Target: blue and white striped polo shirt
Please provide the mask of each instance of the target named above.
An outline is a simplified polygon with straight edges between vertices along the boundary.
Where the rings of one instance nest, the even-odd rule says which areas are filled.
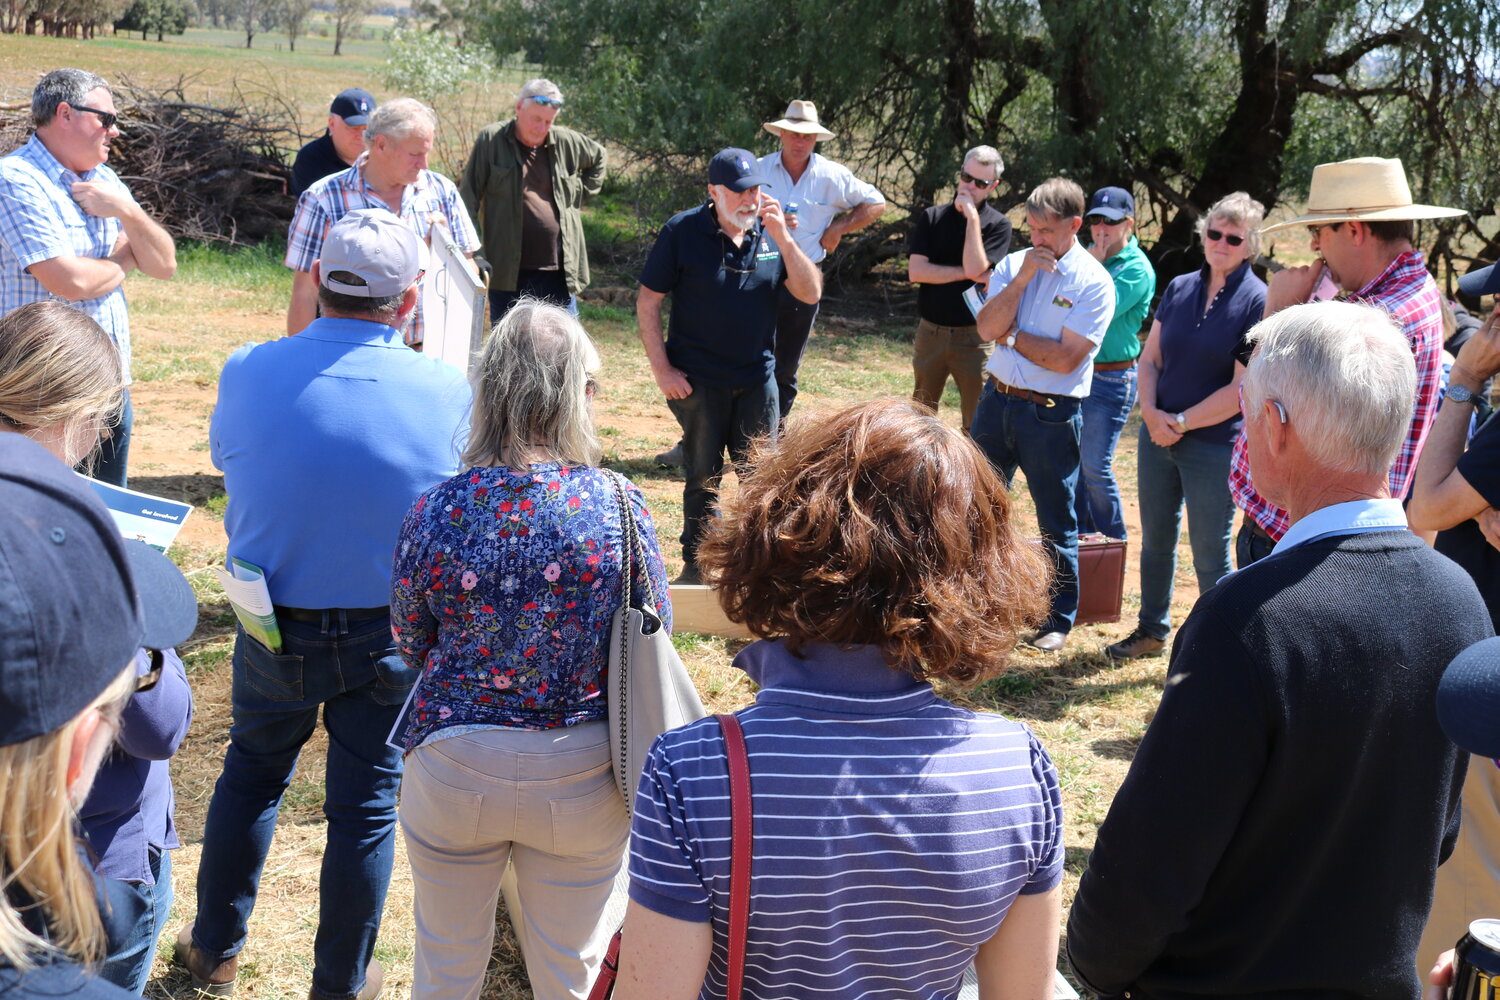
[[[963,710],[936,696],[928,685],[887,667],[878,649],[811,646],[797,659],[776,642],[757,642],[741,652],[735,663],[764,685],[754,706],[739,712],[749,752],[754,819],[754,867],[745,990],[759,1000],[861,997],[865,1000],[954,997],[977,948],[994,935],[1016,894],[1047,892],[1061,881],[1064,854],[1060,793],[1052,762],[1027,727],[998,716]],[[714,925],[714,946],[702,997],[724,997],[729,883],[729,796],[724,744],[715,720],[706,719],[663,735],[653,747],[641,780],[631,844],[631,899],[660,914]]]

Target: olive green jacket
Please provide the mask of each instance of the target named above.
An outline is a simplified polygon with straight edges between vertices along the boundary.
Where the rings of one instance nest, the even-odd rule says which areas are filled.
[[[478,135],[461,180],[460,194],[481,237],[481,253],[492,267],[491,288],[509,292],[517,289],[521,250],[522,206],[521,157],[513,122],[488,124]],[[575,296],[589,284],[590,276],[580,210],[585,197],[598,194],[605,178],[606,152],[600,144],[568,128],[553,126],[544,145],[551,158],[554,199],[558,211],[562,245],[562,265],[569,293]]]

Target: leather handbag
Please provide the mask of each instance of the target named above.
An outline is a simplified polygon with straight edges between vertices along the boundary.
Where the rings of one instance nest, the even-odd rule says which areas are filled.
[[[742,728],[737,717],[729,714],[715,715],[725,739],[731,795],[731,852],[728,974],[726,1000],[741,1000],[750,909],[752,864],[752,812],[748,760]],[[589,994],[588,1000],[610,1000],[618,974],[618,961],[623,933],[617,931],[611,941],[598,976]]]
[[[632,816],[639,777],[652,742],[660,733],[700,719],[707,714],[696,690],[655,609],[657,605],[637,525],[625,489],[625,480],[617,473],[609,472],[618,505],[623,540],[622,569],[622,604],[612,618],[607,687],[609,732],[613,767],[618,785]]]

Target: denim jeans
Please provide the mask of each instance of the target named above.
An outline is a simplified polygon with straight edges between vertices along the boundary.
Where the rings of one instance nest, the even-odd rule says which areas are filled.
[[[788,414],[797,394],[798,372],[820,303],[805,303],[795,297],[783,283],[778,292],[775,344],[775,379],[777,383],[779,414],[783,421]]]
[[[354,996],[362,986],[376,940],[392,867],[401,754],[384,742],[417,675],[394,650],[388,616],[354,621],[337,609],[325,612],[319,624],[282,619],[283,653],[274,654],[240,630],[234,650],[230,744],[206,817],[198,880],[194,944],[214,963],[240,952],[274,830],[280,801],[294,773],[300,749],[313,732],[321,707],[328,738],[324,812],[329,824],[320,880],[320,914],[314,945],[313,989],[332,1000]]]
[[[1056,574],[1049,616],[1040,631],[1069,632],[1076,617],[1078,605],[1078,537],[1074,498],[1079,476],[1080,400],[1057,395],[1052,406],[997,392],[991,383],[986,385],[979,402],[970,434],[1009,485],[1018,466],[1026,477],[1042,536]]]
[[[1080,481],[1076,499],[1076,512],[1080,532],[1098,532],[1112,538],[1125,538],[1126,534],[1121,497],[1113,471],[1113,460],[1118,442],[1137,397],[1137,369],[1132,367],[1122,370],[1093,372],[1091,393],[1083,399],[1080,450]]]
[[[1236,539],[1236,569],[1242,569],[1270,555],[1277,543],[1262,533],[1255,531],[1253,519],[1247,514],[1242,523]]]
[[[171,875],[170,851],[148,848],[148,865],[154,881],[153,886],[135,882],[124,883],[130,891],[138,895],[145,906],[140,918],[130,929],[129,934],[99,967],[99,977],[139,996],[144,992],[156,954],[157,943],[165,926],[174,899]]]
[[[1230,569],[1229,541],[1234,512],[1228,484],[1232,445],[1204,442],[1187,435],[1166,449],[1153,443],[1143,423],[1140,432],[1138,456],[1138,490],[1142,524],[1140,629],[1157,638],[1165,638],[1171,631],[1170,614],[1182,507],[1186,501],[1190,545],[1200,594],[1208,592]]]
[[[530,295],[562,307],[576,317],[578,313],[576,298],[568,293],[565,273],[559,269],[554,271],[523,270],[518,273],[517,289],[513,291],[491,289],[488,293],[490,309],[490,325],[497,323],[522,295]]]
[[[779,415],[777,386],[773,377],[752,386],[730,387],[709,385],[689,376],[692,394],[683,399],[668,400],[668,405],[682,428],[685,475],[683,510],[684,528],[680,539],[686,564],[695,567],[698,543],[711,516],[723,470],[725,450],[737,466],[743,461],[754,438],[775,433]]]
[[[559,729],[533,731],[486,729],[429,742],[412,752],[407,761],[399,811],[414,883],[415,941],[412,1000],[449,1000],[479,997],[493,946],[498,893],[504,888],[507,909],[522,950],[533,995],[539,1000],[558,1000],[587,994],[615,928],[602,920],[625,850],[630,820],[612,773],[607,723],[600,721]]]
[[[100,481],[124,488],[127,484],[127,465],[133,421],[133,408],[128,387],[124,394],[122,409],[116,423],[110,425],[110,435],[103,438],[91,470],[87,470],[92,477]]]

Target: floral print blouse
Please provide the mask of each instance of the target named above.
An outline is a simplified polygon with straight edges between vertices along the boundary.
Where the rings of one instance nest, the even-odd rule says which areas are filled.
[[[537,464],[523,472],[506,468],[469,469],[423,493],[406,517],[397,543],[391,607],[394,639],[407,664],[422,670],[407,710],[399,742],[410,751],[441,729],[454,726],[547,729],[607,718],[606,687],[611,620],[621,601],[622,531],[612,477],[598,468]],[[639,490],[628,484],[625,493],[632,504],[658,612],[668,630],[672,624],[668,585],[652,521]]]

